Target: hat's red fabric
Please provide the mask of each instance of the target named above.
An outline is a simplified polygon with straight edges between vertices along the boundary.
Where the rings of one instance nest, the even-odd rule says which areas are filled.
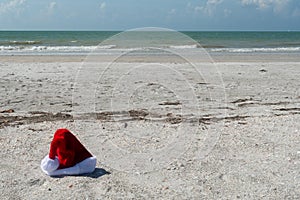
[[[55,159],[55,157],[58,157],[59,163],[60,164],[58,169],[61,169],[71,167],[84,160],[87,158],[92,157],[92,155],[80,142],[69,130],[65,129],[58,129],[55,133],[53,139],[51,143],[49,157],[51,159]]]

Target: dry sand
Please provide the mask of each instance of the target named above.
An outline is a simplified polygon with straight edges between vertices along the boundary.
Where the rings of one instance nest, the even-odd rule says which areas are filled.
[[[82,62],[84,57],[0,56],[0,93],[0,140],[1,144],[0,199],[300,199],[300,193],[300,63],[297,56],[290,59],[280,57],[274,60],[269,57],[258,56],[248,57],[244,62],[242,56],[226,59],[222,56],[216,57],[217,63],[194,62],[192,67],[189,63],[172,63],[165,60],[160,63],[130,61],[110,63],[106,60],[96,63]],[[52,137],[56,129],[63,127],[70,128],[98,159],[96,172],[89,175],[52,178],[43,174],[39,167],[41,159],[47,154]]]

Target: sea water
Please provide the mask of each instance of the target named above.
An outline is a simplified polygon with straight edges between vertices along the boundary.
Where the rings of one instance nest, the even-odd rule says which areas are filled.
[[[97,53],[110,54],[119,51],[129,51],[138,48],[144,48],[148,47],[168,49],[192,49],[203,48],[209,52],[228,53],[251,53],[255,52],[278,53],[287,53],[300,52],[300,32],[257,32],[253,31],[245,32],[231,31],[223,32],[193,31],[180,32],[158,31],[131,31],[126,33],[119,31],[0,31],[0,55],[31,54],[35,55],[44,54],[87,54],[97,49]]]

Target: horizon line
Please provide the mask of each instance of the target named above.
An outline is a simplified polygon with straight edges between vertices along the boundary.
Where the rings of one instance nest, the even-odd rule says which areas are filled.
[[[185,29],[179,30],[167,28],[157,27],[153,27],[155,28],[159,28],[181,32],[300,32],[300,30],[280,30],[282,29],[276,30],[264,30],[256,29],[258,30],[252,29],[244,29],[240,30],[234,29],[230,30],[226,29],[206,29],[202,30],[192,29]],[[136,28],[132,29],[120,30],[114,29],[110,29],[112,30],[106,29],[0,29],[1,33],[3,31],[46,31],[58,31],[56,32],[63,31],[76,31],[81,32],[79,31],[86,32],[110,32],[108,31],[115,32],[122,32],[131,30],[135,30]],[[148,27],[142,27],[145,28],[150,28]]]

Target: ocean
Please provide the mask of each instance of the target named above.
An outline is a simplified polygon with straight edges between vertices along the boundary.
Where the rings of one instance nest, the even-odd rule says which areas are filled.
[[[52,54],[56,55],[63,54],[87,54],[91,52],[95,52],[105,54],[111,54],[117,51],[128,51],[144,47],[171,49],[191,49],[203,48],[211,53],[278,53],[300,53],[300,32],[240,32],[236,31],[232,32],[210,32],[188,31],[184,32],[166,31],[131,31],[127,32],[111,31],[0,31],[0,55],[27,55],[25,54],[35,55]]]

